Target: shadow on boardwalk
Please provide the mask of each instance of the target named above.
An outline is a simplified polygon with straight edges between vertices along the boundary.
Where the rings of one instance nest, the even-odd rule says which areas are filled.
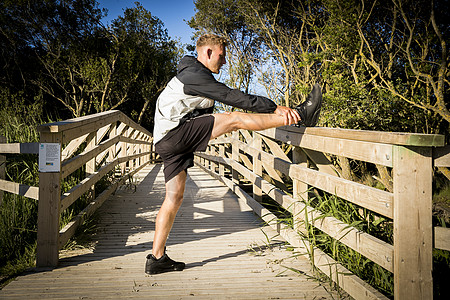
[[[172,258],[186,262],[187,268],[182,272],[174,272],[149,276],[144,273],[145,256],[151,251],[156,214],[164,198],[164,181],[161,164],[147,166],[138,175],[136,191],[132,189],[122,189],[105,202],[99,213],[100,217],[96,244],[93,250],[85,249],[65,253],[66,257],[61,259],[58,268],[44,272],[31,272],[20,277],[0,291],[0,299],[46,298],[61,299],[113,299],[130,298],[153,299],[159,298],[170,299],[196,298],[261,299],[332,299],[340,297],[335,293],[326,291],[324,287],[308,277],[288,270],[284,266],[296,268],[305,273],[309,273],[310,263],[304,258],[293,258],[291,252],[285,250],[284,241],[270,228],[262,225],[260,220],[248,208],[241,206],[232,192],[198,168],[190,168],[185,194],[185,200],[178,214],[167,244],[167,252]]]

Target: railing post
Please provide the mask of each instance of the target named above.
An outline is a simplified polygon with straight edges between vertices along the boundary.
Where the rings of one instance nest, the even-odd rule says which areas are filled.
[[[232,160],[236,162],[237,164],[239,161],[239,149],[237,143],[234,142],[234,141],[231,143],[232,151]],[[239,174],[231,165],[232,171],[232,179],[233,183],[238,184],[239,184]],[[233,140],[238,140],[239,138],[239,133],[238,131],[234,131],[232,134],[232,138]]]
[[[223,158],[225,158],[225,145],[223,144],[219,144],[219,156]],[[225,175],[225,166],[223,164],[219,164],[219,175],[222,177],[226,176]]]
[[[97,133],[98,132],[94,131],[87,137],[87,144],[86,149],[87,151],[91,150],[95,148],[97,143]],[[96,157],[94,157],[94,158],[87,162],[85,166],[85,170],[86,176],[87,177],[95,173],[96,165]],[[95,199],[95,187],[94,185],[90,187],[89,194],[89,199],[91,200]]]
[[[38,209],[37,232],[37,256],[36,267],[56,267],[58,262],[59,238],[60,208],[61,188],[61,174],[59,170],[58,172],[39,172],[39,194]],[[55,133],[41,132],[40,139],[40,143],[57,143],[61,145],[62,139],[62,133]]]
[[[0,155],[0,179],[5,179],[5,171],[6,165],[5,167],[6,161],[6,156],[2,155]],[[6,137],[2,136],[0,136],[0,144],[2,143],[6,143]],[[0,206],[1,206],[3,198],[4,192],[2,191],[0,191]]]
[[[116,158],[117,148],[117,144],[119,143],[117,143],[109,148],[109,152],[107,160],[107,162],[112,162]],[[117,128],[118,126],[116,121],[115,123],[113,123],[109,134],[109,138],[111,139],[117,136]]]
[[[415,147],[393,146],[393,178],[394,200],[394,299],[433,299],[432,271],[432,165],[432,149],[424,147]]]
[[[300,207],[303,207],[296,202],[308,202],[308,185],[301,181],[294,179],[293,182],[293,196],[296,201],[293,208],[293,224],[294,228],[297,232],[301,232],[306,233],[306,228],[308,228],[308,224],[305,223],[307,219],[301,215],[308,212],[301,211]],[[294,164],[298,164],[306,168],[307,166],[307,157],[304,151],[299,147],[294,147],[292,151],[293,155],[292,161]]]
[[[257,152],[253,157],[253,172],[257,175],[262,178],[262,169],[261,156],[260,152]],[[262,183],[261,181],[257,181],[253,186],[253,199],[260,201],[262,200]],[[260,135],[256,132],[253,132],[253,138],[252,147],[259,150],[259,151],[262,151],[262,139]]]
[[[123,141],[119,143],[120,146],[119,159],[123,158],[127,156],[128,146],[127,142]],[[121,174],[123,177],[126,172],[126,162],[124,162],[120,164]],[[129,135],[128,129],[123,131],[124,132],[123,136],[128,137]]]

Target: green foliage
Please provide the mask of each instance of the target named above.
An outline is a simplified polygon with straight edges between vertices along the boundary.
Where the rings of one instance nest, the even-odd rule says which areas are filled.
[[[196,0],[197,13],[189,24],[199,31],[209,31],[228,36],[234,49],[243,49],[250,39],[259,43],[250,53],[255,58],[241,61],[250,63],[250,67],[240,63],[232,65],[231,71],[250,69],[259,78],[267,93],[277,102],[292,106],[303,101],[313,83],[320,82],[323,88],[325,103],[320,124],[325,126],[373,130],[448,134],[450,115],[445,97],[449,95],[447,54],[445,50],[448,39],[448,10],[443,9],[445,1],[422,1],[396,0],[388,3],[352,0],[337,1],[329,0],[285,1],[236,0],[232,1]],[[237,8],[229,12],[226,7]],[[240,32],[246,35],[236,35]]]
[[[0,58],[0,64],[5,72],[0,75],[0,86],[9,87],[13,92],[22,92],[28,103],[32,105],[37,101],[33,98],[39,96],[46,114],[52,115],[57,111],[63,119],[114,109],[120,109],[140,123],[152,128],[153,105],[159,93],[176,71],[176,64],[179,54],[177,43],[170,38],[162,22],[136,1],[134,8],[128,8],[108,28],[101,23],[102,11],[95,0],[72,0],[68,1],[51,0],[40,3],[25,1],[5,1],[0,4],[3,13],[0,19],[0,44],[3,54]]]
[[[336,240],[304,221],[303,223],[308,231],[304,234],[313,247],[318,247],[354,274],[366,281],[371,285],[389,296],[393,296],[393,274],[366,258],[356,251]],[[331,216],[361,231],[365,232],[386,242],[392,244],[393,240],[393,225],[391,221],[368,210],[341,199],[333,195],[325,194],[321,195],[317,194],[306,202],[308,205],[320,211],[322,214],[321,218]],[[321,220],[308,220],[310,224]],[[303,215],[307,212],[299,212]]]
[[[3,199],[0,209],[0,275],[14,275],[33,265],[36,244],[37,216],[37,201],[8,193],[4,193]],[[36,142],[40,139],[36,129],[36,125],[43,123],[41,117],[42,107],[38,101],[32,106],[26,105],[21,93],[11,94],[8,89],[2,88],[0,94],[0,125],[0,135],[6,136],[8,142]],[[33,186],[38,186],[38,174],[37,157],[33,155],[7,155],[6,179],[12,181]]]

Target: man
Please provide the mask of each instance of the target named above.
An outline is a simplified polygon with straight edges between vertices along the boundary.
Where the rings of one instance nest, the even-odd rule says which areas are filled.
[[[155,274],[170,271],[182,271],[186,265],[181,262],[175,262],[165,254],[165,245],[176,215],[182,203],[188,167],[193,167],[193,153],[197,151],[205,151],[209,140],[238,129],[259,130],[285,125],[300,124],[307,126],[315,126],[319,115],[322,97],[320,87],[316,85],[306,101],[294,109],[277,105],[270,99],[260,96],[246,94],[216,81],[211,73],[219,73],[220,68],[226,63],[226,39],[216,35],[208,34],[199,38],[197,45],[197,58],[186,56],[179,62],[178,73],[168,84],[159,97],[156,106],[155,114],[154,141],[156,150],[163,159],[166,190],[165,199],[158,213],[156,220],[152,253],[147,256],[145,272],[149,274]],[[258,114],[238,112],[212,114],[215,100],[225,104],[255,112]]]

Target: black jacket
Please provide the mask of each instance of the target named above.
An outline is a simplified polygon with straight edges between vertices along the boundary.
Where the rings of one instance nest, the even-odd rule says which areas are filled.
[[[184,56],[178,66],[178,73],[168,84],[159,97],[157,103],[155,113],[154,142],[158,141],[172,129],[178,126],[183,120],[197,116],[206,113],[213,113],[214,101],[218,101],[231,106],[260,113],[269,113],[274,112],[277,106],[274,102],[267,98],[262,96],[247,94],[237,89],[231,89],[224,84],[217,81],[212,74],[212,72],[201,63],[193,56]]]

